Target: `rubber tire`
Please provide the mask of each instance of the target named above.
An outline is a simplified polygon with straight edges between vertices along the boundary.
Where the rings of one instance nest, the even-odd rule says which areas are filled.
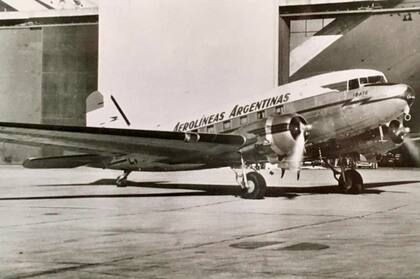
[[[117,187],[122,188],[127,187],[128,185],[127,179],[125,179],[117,178],[116,182],[115,183]]]
[[[363,180],[360,174],[356,170],[352,169],[350,170],[346,170],[345,172],[346,180],[347,183],[345,185],[344,180],[342,174],[339,179],[339,187],[341,192],[347,194],[361,194],[365,191],[364,190]]]
[[[252,183],[253,183],[254,186],[252,190],[244,188],[242,194],[242,198],[247,199],[263,199],[265,195],[266,191],[266,183],[264,177],[260,174],[256,172],[251,172],[246,175],[247,180]]]

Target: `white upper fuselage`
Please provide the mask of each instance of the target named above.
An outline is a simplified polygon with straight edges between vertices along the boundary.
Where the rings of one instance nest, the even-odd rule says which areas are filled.
[[[251,101],[231,105],[231,109],[217,111],[213,114],[207,115],[184,122],[177,122],[174,131],[193,131],[213,133],[224,133],[242,130],[247,126],[262,126],[257,124],[269,116],[290,113],[297,113],[302,115],[313,128],[311,132],[311,142],[320,142],[332,137],[339,138],[351,136],[388,122],[408,111],[408,105],[404,97],[408,86],[401,84],[388,84],[384,74],[376,70],[362,69],[354,69],[334,72],[319,75],[282,85]],[[246,129],[247,133],[251,129]]]

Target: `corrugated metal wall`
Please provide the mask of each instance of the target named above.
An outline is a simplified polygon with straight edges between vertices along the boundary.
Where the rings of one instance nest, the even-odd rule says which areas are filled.
[[[0,121],[41,123],[75,125],[85,125],[85,100],[88,94],[97,89],[98,33],[98,25],[51,26],[28,28],[0,29]],[[18,163],[29,156],[48,155],[56,155],[62,153],[56,150],[48,149],[43,150],[7,144],[0,144],[0,162],[9,162]]]
[[[98,51],[97,26],[92,25],[88,26],[69,26],[43,27],[43,54],[42,77],[42,123],[48,124],[85,125],[85,100],[88,94],[97,89],[97,71]]]
[[[42,76],[42,30],[24,29],[6,29],[0,31],[0,121],[33,122],[38,124],[41,120],[41,98]],[[2,162],[14,162],[22,160],[24,155],[35,155],[39,153],[38,149],[1,143],[0,148],[0,158]]]

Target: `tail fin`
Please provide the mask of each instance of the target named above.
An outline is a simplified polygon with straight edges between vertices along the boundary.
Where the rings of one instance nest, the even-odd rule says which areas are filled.
[[[117,101],[113,95],[104,95],[98,91],[94,91],[87,97],[86,102],[86,122],[87,126],[100,127],[125,128],[129,127],[131,124],[128,118]]]

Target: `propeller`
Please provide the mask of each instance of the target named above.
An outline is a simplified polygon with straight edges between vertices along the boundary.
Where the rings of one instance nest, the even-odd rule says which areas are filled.
[[[410,154],[416,162],[418,165],[420,162],[420,151],[419,147],[415,144],[415,140],[411,138],[407,137],[405,137],[404,142],[404,144]]]
[[[300,134],[297,138],[294,146],[293,151],[289,159],[290,163],[290,167],[293,169],[297,169],[300,168],[300,164],[303,158],[304,153],[305,149],[305,140],[303,134]]]
[[[409,135],[410,131],[410,128],[406,127],[403,126],[399,121],[395,120],[389,124],[390,133],[392,141],[397,144],[401,144],[402,143],[406,149],[410,154],[417,164],[420,164],[420,150],[418,146],[416,145],[416,141],[420,141],[420,138],[414,134],[411,134],[411,138]]]
[[[301,165],[305,151],[305,142],[306,136],[308,132],[311,128],[311,125],[307,125],[303,122],[299,122],[299,133],[296,134],[295,140],[295,144],[291,155],[288,160],[289,160],[289,168],[292,170],[296,170],[297,172],[297,180],[299,180],[300,176]]]
[[[410,128],[406,127],[403,126],[400,121],[396,120],[392,120],[389,125],[390,135],[391,139],[394,143],[399,144],[403,143],[404,141],[405,136],[410,132]]]

